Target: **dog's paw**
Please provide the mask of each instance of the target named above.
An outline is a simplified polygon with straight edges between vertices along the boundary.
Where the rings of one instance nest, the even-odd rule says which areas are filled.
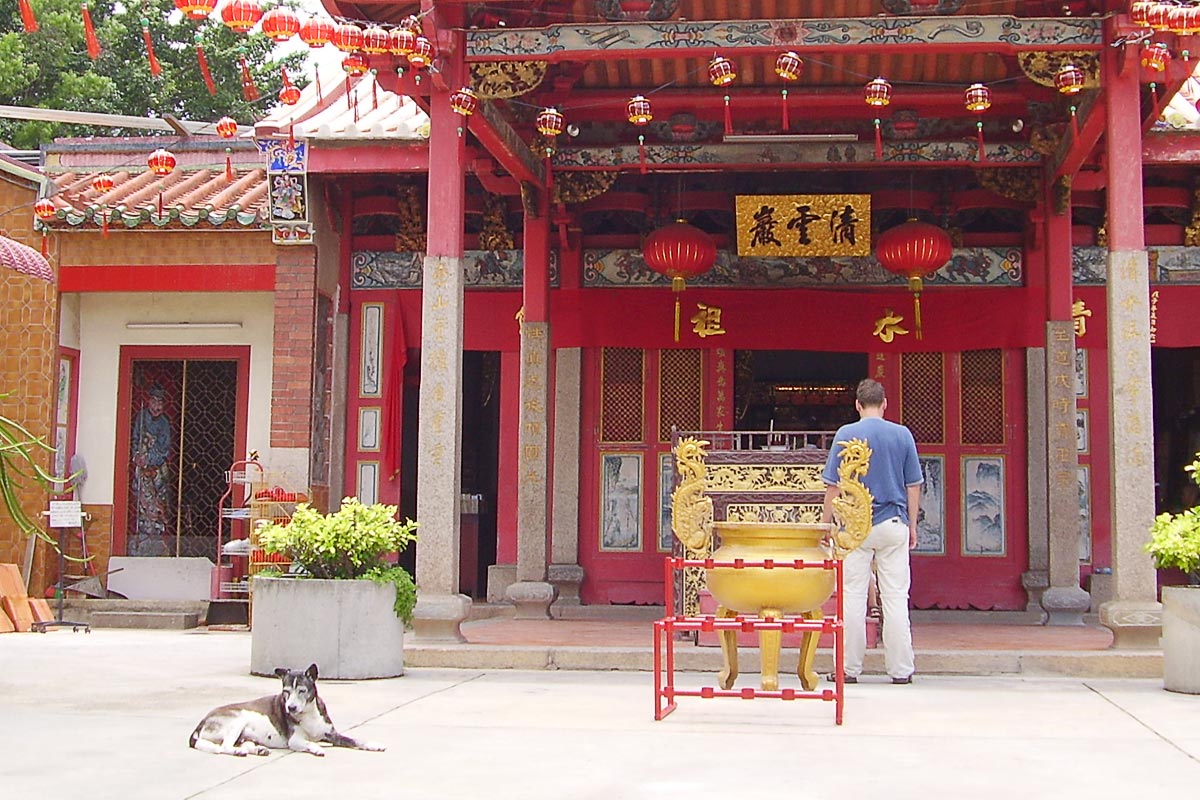
[[[359,749],[379,752],[386,751],[387,746],[381,743],[367,741],[369,742],[364,742],[359,745]]]
[[[260,745],[254,750],[254,754],[260,756],[269,756],[271,752],[270,748]]]

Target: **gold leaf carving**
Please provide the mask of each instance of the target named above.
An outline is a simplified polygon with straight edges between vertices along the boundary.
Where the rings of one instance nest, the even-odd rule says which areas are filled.
[[[422,252],[426,249],[426,240],[423,207],[419,190],[413,186],[402,186],[399,191],[397,202],[399,219],[394,248],[399,252],[411,251]]]
[[[590,171],[586,172],[567,172],[555,174],[553,189],[555,203],[575,204],[585,202],[601,195],[611,187],[617,178],[617,172],[603,172]]]
[[[498,99],[507,99],[524,95],[535,89],[542,83],[548,66],[547,62],[533,61],[505,61],[499,62],[475,63],[471,65],[471,87],[481,100]]]
[[[1055,75],[1062,66],[1069,63],[1079,68],[1085,75],[1084,89],[1097,89],[1100,84],[1100,68],[1097,53],[1085,51],[1027,51],[1018,53],[1017,59],[1022,70],[1029,79],[1042,86],[1055,87]]]
[[[489,194],[486,198],[479,242],[481,249],[494,251],[499,250],[510,250],[514,248],[514,238],[506,223],[506,202],[503,196]]]
[[[1036,202],[1040,194],[1040,170],[1029,168],[1015,168],[1013,169],[983,169],[975,171],[981,184],[985,188],[1008,199],[1021,202]]]

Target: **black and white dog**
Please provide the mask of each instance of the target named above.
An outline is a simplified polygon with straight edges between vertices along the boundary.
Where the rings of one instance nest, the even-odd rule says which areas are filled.
[[[386,750],[385,745],[363,742],[337,732],[317,691],[318,667],[315,663],[303,672],[278,668],[274,673],[282,679],[281,693],[246,702],[224,705],[208,713],[191,734],[189,744],[192,748],[210,753],[240,756],[253,755],[269,756],[270,748],[287,749],[325,756],[319,743],[325,742],[336,746],[375,751]]]

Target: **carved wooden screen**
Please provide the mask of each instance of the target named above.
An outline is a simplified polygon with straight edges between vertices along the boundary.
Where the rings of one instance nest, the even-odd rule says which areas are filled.
[[[909,427],[918,443],[942,443],[946,441],[944,406],[945,402],[945,386],[942,353],[905,353],[901,362],[901,421]]]
[[[1004,416],[1003,355],[1000,350],[965,351],[961,355],[961,390],[962,444],[1004,444]]]
[[[697,430],[701,428],[702,366],[701,351],[694,349],[682,350],[665,350],[660,352],[659,377],[659,409],[658,438],[660,442],[670,442],[672,427],[681,430]]]
[[[641,349],[623,348],[605,348],[601,353],[600,440],[604,442],[640,442],[643,438],[644,396],[644,353]]]

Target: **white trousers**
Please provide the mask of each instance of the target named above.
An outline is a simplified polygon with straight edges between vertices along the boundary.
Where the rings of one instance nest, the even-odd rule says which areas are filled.
[[[898,516],[873,526],[863,544],[844,558],[844,591],[843,610],[845,617],[845,675],[855,677],[861,674],[866,647],[867,598],[872,562],[875,564],[883,615],[883,638],[887,674],[895,679],[911,676],[915,670],[909,615],[910,564],[908,527]]]

